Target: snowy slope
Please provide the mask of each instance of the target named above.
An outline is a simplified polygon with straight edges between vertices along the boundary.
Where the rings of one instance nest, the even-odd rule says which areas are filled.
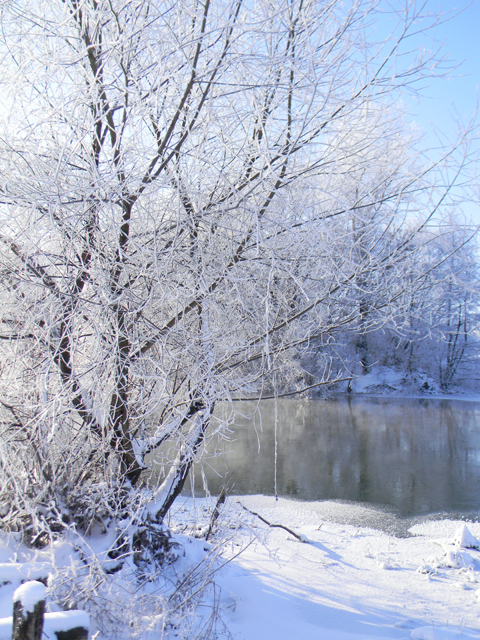
[[[368,374],[355,376],[350,382],[343,382],[333,386],[333,391],[339,393],[349,393],[361,395],[376,396],[423,397],[430,397],[450,399],[455,398],[471,401],[480,401],[480,394],[472,393],[471,389],[464,389],[459,386],[452,387],[451,393],[442,393],[438,382],[424,372],[420,371],[408,373],[399,368],[377,365],[373,365]]]
[[[430,523],[418,528],[416,537],[396,538],[378,531],[320,521],[315,503],[300,503],[261,496],[240,498],[243,504],[273,523],[282,523],[307,537],[311,543],[302,544],[282,529],[269,529],[265,545],[258,541],[250,545],[218,578],[229,620],[228,625],[235,640],[293,640],[351,640],[415,638],[419,640],[436,640],[454,638],[480,638],[480,615],[479,588],[480,552],[476,549],[464,549],[454,542],[463,523],[448,521]],[[468,524],[469,532],[480,537],[480,524]],[[256,519],[257,528],[263,531],[269,528]],[[450,562],[452,553],[457,555],[457,566]]]
[[[193,640],[208,637],[229,640],[449,640],[455,638],[480,638],[480,524],[446,520],[416,524],[411,530],[411,537],[399,538],[377,530],[332,521],[331,514],[344,521],[357,519],[358,505],[300,502],[261,496],[230,497],[220,516],[217,541],[221,546],[221,556],[212,555],[214,541],[205,542],[201,537],[206,530],[215,500],[182,499],[175,508],[170,523],[179,544],[177,560],[156,581],[143,583],[142,591],[132,572],[122,571],[111,576],[108,591],[98,592],[105,600],[89,608],[92,636],[99,640],[117,640],[136,637],[145,640]],[[22,580],[45,571],[49,562],[53,583],[70,566],[78,573],[84,564],[78,562],[78,550],[66,542],[59,542],[42,551],[25,549],[14,535],[0,539],[0,607],[2,638],[8,638],[13,593]],[[202,602],[190,611],[199,622],[190,623],[170,617],[168,623],[161,610],[172,584],[185,582],[186,576],[198,576],[197,585],[202,581],[202,559],[216,570]],[[117,622],[107,634],[103,625],[105,615],[114,616],[113,606],[118,607]],[[271,528],[251,512],[272,523],[286,527],[307,541],[303,543],[283,528]],[[59,611],[52,594],[47,591],[47,610]],[[101,553],[103,537],[97,536],[91,543]]]

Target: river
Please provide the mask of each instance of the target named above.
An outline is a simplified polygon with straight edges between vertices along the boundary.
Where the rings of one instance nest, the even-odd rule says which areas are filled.
[[[414,517],[436,514],[477,519],[480,509],[480,403],[446,399],[412,399],[349,396],[320,400],[299,400],[285,399],[256,402],[235,403],[236,415],[229,441],[211,441],[203,466],[210,493],[217,496],[228,472],[232,474],[230,494],[253,494],[276,495],[311,501],[333,500],[353,502],[393,511],[399,517]],[[198,465],[194,475],[194,490],[197,495],[203,495],[203,483]]]

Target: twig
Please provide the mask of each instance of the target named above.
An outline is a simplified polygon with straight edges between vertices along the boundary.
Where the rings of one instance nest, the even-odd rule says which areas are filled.
[[[263,517],[257,513],[248,509],[243,505],[239,501],[238,503],[242,508],[251,514],[259,518],[263,522],[272,528],[281,528],[288,532],[301,542],[304,543],[308,543],[308,540],[304,537],[296,533],[289,528],[281,524],[271,523]]]
[[[227,492],[228,486],[232,475],[231,473],[222,487],[220,494],[217,500],[216,505],[212,514],[210,524],[205,539],[207,542],[212,533],[215,523],[219,516],[220,512],[220,507],[225,503]]]

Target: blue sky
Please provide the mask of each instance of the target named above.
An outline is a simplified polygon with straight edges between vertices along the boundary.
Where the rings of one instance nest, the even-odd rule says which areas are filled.
[[[437,26],[431,33],[439,44],[443,42],[443,52],[449,56],[449,62],[460,67],[451,72],[449,78],[432,80],[429,86],[425,88],[423,100],[415,108],[420,122],[427,126],[430,121],[438,125],[443,126],[451,120],[449,113],[456,110],[462,118],[470,118],[475,110],[480,80],[480,1],[476,0],[468,6],[466,2],[460,3],[450,0],[440,2],[436,0],[430,2],[428,6],[435,10],[452,15],[451,19],[444,23]],[[426,47],[430,44],[429,39],[425,38]],[[466,7],[463,11],[459,12],[462,6]]]
[[[416,47],[423,45],[428,48],[432,46],[432,36],[438,44],[443,43],[443,54],[448,55],[450,65],[459,67],[449,73],[449,77],[434,79],[427,82],[418,101],[406,96],[405,101],[413,118],[426,133],[426,143],[433,147],[438,141],[433,132],[436,127],[442,135],[453,141],[458,133],[457,118],[466,123],[474,116],[479,96],[480,74],[480,0],[474,0],[469,4],[467,0],[430,0],[426,7],[432,11],[453,16],[449,20],[435,27],[429,35],[415,38]],[[467,216],[472,218],[476,224],[480,224],[480,205],[471,203],[464,206],[464,210]],[[480,150],[480,145],[476,143],[477,154]]]

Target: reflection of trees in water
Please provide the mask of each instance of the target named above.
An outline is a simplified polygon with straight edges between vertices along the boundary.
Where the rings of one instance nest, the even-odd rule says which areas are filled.
[[[368,456],[370,448],[369,437],[369,433],[368,429],[361,429],[358,424],[354,408],[351,397],[349,395],[347,402],[352,431],[357,441],[357,445],[354,449],[357,453],[358,479],[356,496],[351,498],[352,500],[372,502],[369,491],[370,485],[369,461]]]
[[[297,481],[293,478],[286,481],[285,488],[285,492],[287,496],[297,496],[300,492],[300,487]]]
[[[355,398],[350,397],[325,401],[278,400],[278,427],[277,475],[279,494],[311,500],[340,499],[394,505],[402,514],[419,513],[444,509],[475,509],[480,501],[478,487],[480,480],[480,416],[475,405],[455,401]],[[274,400],[261,403],[261,420],[256,416],[257,435],[252,423],[257,403],[241,403],[238,410],[244,415],[237,418],[232,442],[226,444],[226,456],[208,461],[222,476],[228,470],[233,471],[234,493],[274,493]],[[206,468],[210,492],[218,493],[223,480]],[[196,488],[201,489],[201,481],[197,476]]]

